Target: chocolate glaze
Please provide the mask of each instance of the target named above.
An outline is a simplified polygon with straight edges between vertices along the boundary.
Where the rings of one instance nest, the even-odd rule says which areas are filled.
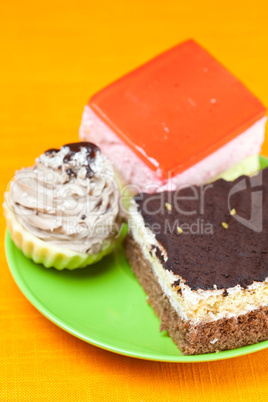
[[[90,178],[92,177],[94,173],[90,166],[90,164],[94,162],[97,152],[100,152],[100,150],[95,144],[88,142],[74,142],[76,143],[71,143],[63,145],[63,147],[69,147],[69,151],[65,156],[63,160],[64,163],[69,163],[73,157],[76,153],[80,152],[81,148],[85,148],[87,157],[86,156],[87,162],[88,163],[82,166],[86,168],[87,173],[87,177]],[[51,154],[59,152],[59,149],[53,148],[46,150],[45,153],[47,155],[51,155]],[[72,169],[67,169],[67,171],[66,171],[68,175],[76,176],[75,171],[74,173]]]
[[[83,146],[86,150],[87,156],[87,164],[86,164],[82,166],[86,168],[87,173],[87,177],[90,178],[92,177],[94,173],[90,166],[90,164],[94,162],[96,155],[96,153],[100,151],[98,147],[94,144],[89,142],[78,142],[74,143],[70,143],[63,146],[65,146],[69,147],[69,151],[67,155],[64,157],[63,162],[66,163],[70,162],[70,161],[77,152],[81,152],[80,151]]]
[[[155,233],[156,238],[165,249],[169,259],[165,262],[159,249],[156,254],[165,268],[181,276],[193,290],[202,289],[206,290],[215,288],[214,284],[219,289],[227,289],[238,284],[245,288],[254,281],[263,282],[268,276],[268,167],[253,178],[242,176],[233,182],[228,182],[221,179],[212,184],[203,187],[204,194],[204,210],[200,206],[200,194],[202,187],[186,188],[176,192],[167,192],[152,194],[141,193],[134,197],[147,227]],[[239,217],[250,219],[251,215],[251,207],[256,207],[254,215],[262,211],[261,228],[253,218],[253,223],[260,231],[256,231],[238,221]],[[195,230],[184,230],[180,235],[176,228],[179,221],[179,227],[183,229],[186,224]],[[230,210],[228,206],[228,197],[231,190],[236,188],[240,190],[230,196]],[[165,207],[165,203],[169,203],[172,207],[171,212]],[[198,199],[194,199],[194,190],[199,194]],[[229,225],[226,230],[222,225],[223,221]],[[239,189],[241,183],[246,185],[245,189]],[[257,195],[258,200],[253,201],[253,194]],[[196,225],[199,220],[199,231],[197,234]],[[231,209],[235,209],[234,215],[229,214]],[[193,211],[197,212],[191,215],[184,213]],[[205,231],[204,227],[210,227],[209,231]],[[182,199],[177,197],[188,197],[188,199]]]
[[[45,155],[48,155],[59,152],[59,149],[55,148],[51,148],[45,151]]]

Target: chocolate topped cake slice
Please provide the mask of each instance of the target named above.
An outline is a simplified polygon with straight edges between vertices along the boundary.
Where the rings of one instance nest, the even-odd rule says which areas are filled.
[[[129,233],[126,239],[126,253],[133,270],[148,296],[148,300],[161,320],[161,330],[166,330],[183,354],[198,354],[236,348],[268,339],[268,168],[251,177],[242,176],[233,182],[228,182],[221,179],[208,185],[199,187],[195,186],[182,189],[154,194],[139,193],[133,200],[130,208]]]

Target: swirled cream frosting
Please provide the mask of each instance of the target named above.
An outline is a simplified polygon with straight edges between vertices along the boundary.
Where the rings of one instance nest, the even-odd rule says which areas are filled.
[[[109,244],[119,233],[121,227],[120,206],[119,208],[120,194],[118,185],[115,179],[112,166],[106,157],[102,154],[97,146],[88,142],[65,144],[61,149],[50,149],[36,159],[34,166],[17,171],[11,185],[10,191],[6,195],[6,204],[11,208],[20,224],[29,232],[38,238],[46,242],[78,252],[85,252],[91,254],[100,252],[105,244]]]

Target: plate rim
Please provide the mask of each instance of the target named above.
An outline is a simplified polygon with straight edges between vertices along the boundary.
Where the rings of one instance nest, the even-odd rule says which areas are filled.
[[[144,360],[173,363],[196,363],[214,361],[224,360],[249,354],[263,350],[268,348],[268,340],[263,341],[256,344],[244,346],[240,348],[223,351],[216,353],[193,355],[186,355],[170,356],[159,354],[136,352],[116,347],[111,344],[84,335],[80,332],[76,330],[55,315],[38,300],[31,291],[31,289],[27,286],[17,270],[14,256],[11,249],[13,247],[17,248],[10,236],[8,229],[6,229],[5,236],[5,253],[9,269],[16,284],[22,293],[31,304],[43,315],[53,323],[63,330],[76,337],[92,345],[111,352],[129,357],[136,358]],[[268,166],[268,159],[260,154],[260,164]]]

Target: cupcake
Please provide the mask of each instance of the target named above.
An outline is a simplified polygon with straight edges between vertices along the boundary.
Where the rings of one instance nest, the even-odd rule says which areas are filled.
[[[96,145],[88,142],[79,142],[65,145],[59,149],[49,149],[38,158],[33,166],[16,172],[9,189],[5,194],[4,211],[10,235],[17,247],[29,258],[37,263],[41,263],[46,267],[54,267],[60,270],[65,268],[72,269],[83,267],[98,261],[104,256],[111,252],[118,241],[122,225],[122,218],[120,212],[120,191],[111,164]]]

